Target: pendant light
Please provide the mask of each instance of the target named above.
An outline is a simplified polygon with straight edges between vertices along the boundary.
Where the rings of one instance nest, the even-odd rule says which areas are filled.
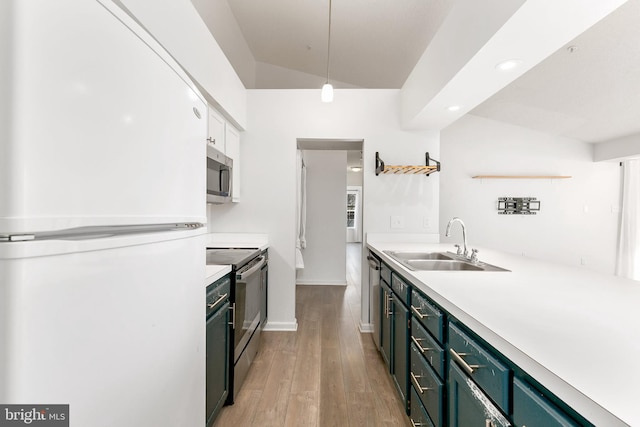
[[[321,98],[322,102],[328,103],[333,101],[333,86],[329,82],[329,74],[330,52],[331,28],[331,18],[332,0],[329,0],[329,16],[328,37],[327,60],[327,76],[326,83],[322,87],[321,94]]]

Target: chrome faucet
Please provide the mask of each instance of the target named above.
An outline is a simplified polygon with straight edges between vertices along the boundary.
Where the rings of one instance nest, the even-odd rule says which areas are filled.
[[[468,256],[467,241],[466,234],[466,230],[464,222],[458,217],[454,217],[448,222],[445,233],[445,237],[450,237],[451,227],[454,222],[458,222],[461,224],[463,236],[463,240],[464,250],[462,251],[459,245],[455,245],[457,248],[457,255],[462,255],[466,258]]]

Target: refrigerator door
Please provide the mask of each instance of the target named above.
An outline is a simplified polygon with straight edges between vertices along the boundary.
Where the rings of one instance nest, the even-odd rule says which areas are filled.
[[[205,237],[197,230],[81,241],[65,241],[21,242],[0,244],[0,393],[2,404],[69,404],[71,426],[117,426],[122,427],[201,426],[205,424],[205,280]]]
[[[206,104],[186,74],[158,43],[110,1],[80,0],[3,0],[0,35],[5,42],[0,44],[0,112],[4,112],[0,130],[0,233],[65,229],[83,226],[180,222],[206,222]]]

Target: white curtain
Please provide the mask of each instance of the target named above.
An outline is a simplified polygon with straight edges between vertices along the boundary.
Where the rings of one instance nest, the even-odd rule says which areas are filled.
[[[618,259],[616,273],[617,275],[640,281],[640,224],[639,220],[640,212],[640,160],[628,160],[623,162],[623,177],[622,210],[619,241]]]
[[[296,269],[304,269],[304,263],[301,250],[306,247],[306,167],[304,163],[303,155],[301,150],[297,150],[297,173],[296,177],[297,183],[297,229],[296,252]]]

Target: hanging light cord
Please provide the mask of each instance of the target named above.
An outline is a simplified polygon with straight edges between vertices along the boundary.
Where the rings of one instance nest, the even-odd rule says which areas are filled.
[[[329,83],[329,72],[330,54],[330,50],[331,30],[331,16],[332,4],[332,0],[329,0],[329,16],[328,37],[328,45],[327,52],[328,50],[327,63],[327,79],[326,83]]]

